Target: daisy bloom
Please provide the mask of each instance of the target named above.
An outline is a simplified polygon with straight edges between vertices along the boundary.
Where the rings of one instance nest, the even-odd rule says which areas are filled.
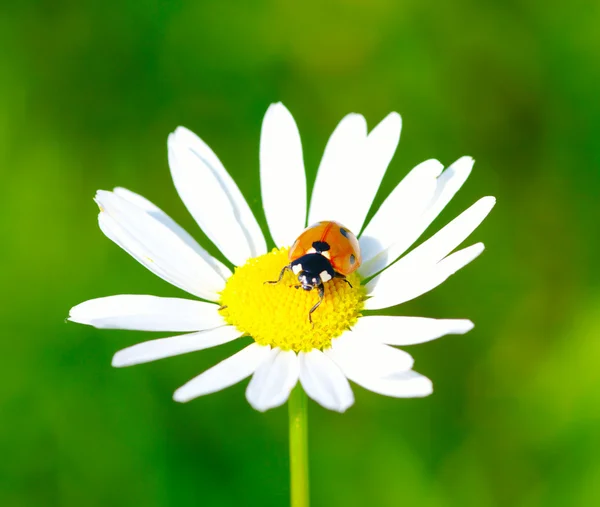
[[[72,308],[69,320],[99,328],[184,333],[147,341],[117,352],[112,360],[115,367],[128,366],[213,347],[248,335],[254,342],[176,389],[174,399],[181,403],[225,388],[252,376],[245,393],[250,405],[261,412],[283,404],[299,381],[308,396],[327,409],[343,412],[355,401],[349,380],[371,391],[391,397],[422,397],[432,393],[431,381],[413,370],[413,357],[396,347],[421,343],[449,334],[463,334],[474,327],[470,320],[377,315],[370,311],[393,307],[432,290],[480,254],[485,248],[481,242],[455,251],[489,213],[496,200],[492,197],[482,198],[419,246],[411,248],[467,179],[474,163],[470,157],[462,157],[446,168],[437,160],[428,160],[413,168],[388,196],[367,224],[366,217],[400,138],[401,118],[393,112],[368,133],[364,116],[352,113],[343,118],[326,144],[309,204],[300,136],[293,117],[281,103],[270,105],[264,118],[260,142],[260,174],[262,202],[274,248],[269,249],[269,242],[239,189],[214,152],[199,137],[181,126],[168,137],[168,158],[174,184],[187,209],[227,262],[214,258],[164,212],[141,196],[123,188],[98,192],[95,199],[100,209],[99,224],[104,234],[152,272],[195,298],[191,299],[136,295],[116,295],[87,301]],[[362,264],[346,278],[324,279],[322,304],[308,317],[309,311],[319,299],[318,291],[296,290],[298,272],[287,271],[279,284],[264,284],[277,279],[282,268],[290,263],[288,250],[307,225],[327,220],[339,222],[358,237]]]

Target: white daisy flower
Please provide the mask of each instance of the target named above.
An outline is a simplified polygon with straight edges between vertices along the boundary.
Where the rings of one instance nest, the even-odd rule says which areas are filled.
[[[485,218],[496,202],[492,196],[482,198],[430,238],[405,255],[469,177],[474,160],[464,156],[445,169],[438,160],[428,160],[415,167],[389,195],[365,227],[365,219],[399,140],[402,119],[392,112],[368,134],[365,119],[356,113],[344,117],[329,139],[318,172],[309,207],[306,198],[306,181],[300,136],[293,117],[281,103],[270,106],[264,118],[260,143],[260,170],[262,202],[275,249],[268,251],[265,236],[237,185],[212,150],[191,131],[179,126],[168,138],[169,165],[178,194],[201,228],[235,269],[214,258],[160,209],[139,195],[122,188],[96,193],[101,231],[156,275],[199,299],[166,298],[147,295],[118,295],[90,300],[72,308],[69,320],[102,328],[183,333],[179,335],[147,341],[115,353],[113,366],[128,366],[213,347],[249,335],[255,342],[186,383],[175,392],[174,399],[182,402],[226,388],[252,375],[245,394],[253,408],[263,411],[283,404],[298,381],[309,396],[325,408],[342,412],[354,403],[350,380],[374,392],[393,397],[421,397],[432,393],[431,381],[413,370],[413,357],[396,347],[426,342],[448,334],[463,334],[474,327],[470,320],[372,315],[368,311],[393,307],[430,291],[480,254],[485,246],[480,243],[453,252]],[[308,312],[318,300],[317,291],[294,290],[297,274],[287,272],[280,284],[272,285],[263,282],[277,279],[282,267],[288,264],[288,249],[307,224],[333,219],[358,235],[363,264],[345,280],[338,277],[325,282],[323,300],[309,323]]]

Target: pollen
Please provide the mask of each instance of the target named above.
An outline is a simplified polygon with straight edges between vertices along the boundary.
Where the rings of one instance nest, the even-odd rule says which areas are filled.
[[[298,352],[316,349],[324,350],[330,347],[332,340],[354,325],[361,314],[365,298],[365,289],[361,285],[359,276],[354,272],[346,278],[350,284],[342,279],[332,279],[324,284],[325,291],[322,303],[312,314],[312,325],[309,321],[309,311],[319,300],[318,290],[307,291],[294,288],[298,283],[297,277],[288,270],[278,284],[268,284],[264,282],[277,280],[282,268],[289,263],[288,256],[289,248],[275,249],[268,253],[248,260],[243,266],[237,267],[221,293],[221,313],[227,322],[250,336],[260,345],[268,345]]]

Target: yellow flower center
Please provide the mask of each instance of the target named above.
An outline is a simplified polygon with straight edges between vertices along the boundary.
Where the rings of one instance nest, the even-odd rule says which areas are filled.
[[[288,270],[278,284],[267,284],[263,282],[277,280],[283,266],[288,265],[288,248],[281,248],[248,260],[245,265],[236,268],[221,294],[222,314],[227,322],[253,338],[257,343],[287,350],[308,351],[314,348],[322,350],[329,348],[332,340],[354,325],[360,315],[364,303],[365,291],[361,285],[359,276],[354,272],[346,278],[352,286],[342,279],[332,279],[324,284],[325,289],[324,298],[320,305],[312,314],[312,325],[309,321],[309,311],[319,300],[318,290],[307,291],[293,288],[299,283],[296,277]]]

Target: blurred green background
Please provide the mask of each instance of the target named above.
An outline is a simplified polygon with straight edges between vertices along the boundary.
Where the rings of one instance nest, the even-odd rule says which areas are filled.
[[[426,3],[414,1],[254,2],[145,1],[99,2],[58,1],[3,2],[0,8],[0,136],[2,380],[0,390],[0,503],[3,507],[74,506],[282,506],[288,502],[287,412],[284,407],[260,415],[244,400],[245,383],[183,406],[170,399],[177,387],[240,347],[236,344],[121,370],[109,367],[114,351],[147,338],[141,333],[98,330],[64,322],[70,307],[89,298],[121,293],[184,295],[141,267],[100,233],[96,221],[95,190],[124,186],[150,198],[195,235],[203,239],[172,187],[166,163],[166,136],[180,123],[197,132],[219,155],[264,225],[259,195],[258,146],[261,119],[269,103],[282,100],[299,124],[311,186],[328,135],[342,116],[351,111],[364,113],[371,128],[393,109],[404,116],[402,139],[378,197],[379,202],[413,165],[432,156],[447,164],[468,153],[477,160],[472,177],[435,224],[438,228],[483,195],[496,195],[498,206],[471,239],[486,242],[486,254],[435,291],[397,309],[398,314],[472,318],[474,331],[412,348],[417,370],[434,379],[435,395],[423,400],[392,400],[355,388],[356,405],[342,416],[310,404],[311,481],[314,506],[585,506],[600,505],[600,272],[598,268],[600,169],[600,3],[577,0],[553,5],[535,1]]]

